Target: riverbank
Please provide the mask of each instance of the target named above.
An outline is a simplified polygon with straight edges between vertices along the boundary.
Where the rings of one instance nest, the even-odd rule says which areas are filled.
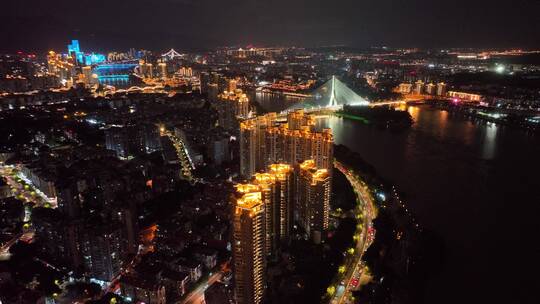
[[[369,270],[364,264],[362,260],[367,248],[372,244],[374,236],[373,221],[377,214],[377,209],[375,208],[374,199],[370,191],[364,182],[352,170],[336,159],[335,158],[334,163],[335,170],[345,176],[347,182],[352,188],[356,196],[353,200],[356,206],[352,212],[353,216],[359,220],[353,239],[355,242],[354,247],[347,249],[347,257],[344,264],[339,267],[332,284],[327,289],[327,302],[333,304],[337,304],[354,302],[353,292],[358,288],[362,277],[370,277]]]
[[[450,103],[447,101],[429,101],[425,103],[435,109],[446,111],[454,115],[458,115],[474,121],[482,121],[499,124],[498,125],[510,126],[530,131],[536,132],[540,131],[540,112],[528,111],[522,111],[499,109],[491,107],[484,107],[475,105],[459,104]]]
[[[395,187],[379,177],[375,169],[361,158],[359,154],[342,145],[336,145],[335,150],[335,157],[353,170],[355,174],[367,183],[376,204],[378,211],[377,217],[373,220],[373,231],[376,231],[373,243],[368,247],[362,259],[371,272],[372,281],[353,293],[356,303],[391,303],[411,303],[423,303],[427,279],[440,269],[443,256],[443,244],[440,238],[420,225],[411,214],[401,199]]]
[[[268,263],[268,276],[266,300],[268,303],[285,304],[308,303],[323,303],[327,298],[328,286],[336,286],[335,278],[340,272],[340,266],[347,264],[350,257],[348,250],[355,247],[356,243],[354,237],[358,229],[358,219],[354,216],[357,206],[353,189],[339,170],[335,170],[332,185],[332,194],[330,228],[323,243],[317,244],[304,238],[304,233],[297,224],[292,232],[292,239],[290,244],[283,244],[280,253]]]
[[[383,107],[349,106],[345,105],[342,110],[334,112],[334,115],[348,119],[360,122],[367,125],[373,125],[380,128],[395,130],[409,129],[414,122],[410,114],[405,111],[400,111],[390,107]]]
[[[539,262],[533,251],[516,250],[534,238],[540,229],[540,223],[534,217],[540,210],[540,205],[532,203],[540,200],[538,190],[540,183],[537,174],[540,170],[540,162],[536,161],[540,152],[540,137],[536,134],[517,128],[499,126],[494,123],[474,122],[461,116],[433,108],[428,105],[406,107],[416,122],[410,129],[399,132],[392,132],[332,116],[319,118],[316,123],[317,129],[332,128],[335,144],[342,144],[359,154],[378,176],[399,188],[402,200],[406,201],[407,207],[424,227],[444,239],[443,264],[439,273],[430,276],[425,291],[425,303],[451,304],[468,299],[475,302],[508,303],[534,303],[534,297],[525,291],[534,289],[534,273],[525,270],[538,266]],[[511,261],[516,267],[499,268],[500,261]],[[523,280],[500,280],[501,276],[523,278]],[[520,290],[517,302],[515,290]],[[493,287],[500,291],[492,294]]]

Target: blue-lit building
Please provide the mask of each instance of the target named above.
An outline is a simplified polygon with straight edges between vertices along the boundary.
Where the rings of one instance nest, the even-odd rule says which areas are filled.
[[[69,55],[74,54],[77,61],[77,62],[82,64],[89,65],[98,64],[103,62],[106,61],[106,56],[103,54],[96,53],[86,54],[81,51],[79,41],[77,40],[73,40],[70,42],[72,43],[67,46]]]
[[[73,40],[70,42],[72,43],[67,46],[68,50],[68,55],[74,54],[77,61],[78,62],[83,63],[83,55],[80,49],[79,41],[77,40]]]
[[[99,83],[104,84],[112,85],[121,87],[131,85],[130,76],[134,74],[134,71],[138,64],[136,63],[108,63],[106,64],[98,64],[94,70],[94,71],[98,76]]]
[[[90,54],[86,54],[85,57],[85,64],[88,65],[98,64],[103,62],[106,61],[106,56],[103,54],[96,53],[92,53]]]

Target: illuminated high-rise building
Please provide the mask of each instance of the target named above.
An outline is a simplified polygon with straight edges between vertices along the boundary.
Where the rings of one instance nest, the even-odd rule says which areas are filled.
[[[288,113],[287,118],[288,129],[293,130],[300,130],[305,128],[303,127],[309,127],[310,130],[315,124],[314,118],[310,115],[306,115],[303,110],[298,110],[293,112]]]
[[[70,57],[65,58],[60,54],[55,53],[54,51],[50,51],[47,57],[48,65],[48,69],[49,73],[54,75],[58,77],[63,84],[70,80],[75,74],[75,68],[73,62],[69,60]]]
[[[85,84],[86,85],[90,85],[90,80],[92,76],[92,70],[91,66],[84,66],[83,68],[82,66],[82,71],[83,77],[84,75],[83,81]]]
[[[248,184],[237,185],[237,197],[235,201],[233,220],[233,253],[235,285],[235,291],[236,299],[238,304],[257,304],[262,303],[265,287],[266,265],[264,204],[262,200],[262,194],[259,190],[259,186]]]
[[[311,159],[313,159],[317,168],[323,168],[331,172],[333,167],[333,138],[332,134],[331,129],[325,129],[320,132],[312,132],[311,137],[307,137],[308,145],[308,149],[307,153],[310,153]]]
[[[293,217],[293,207],[295,199],[294,184],[294,170],[290,165],[282,164],[271,164],[265,173],[257,173],[250,184],[238,184],[235,203],[233,243],[234,263],[235,267],[236,293],[238,303],[261,303],[265,285],[264,281],[267,255],[274,255],[280,244],[289,240]]]
[[[217,96],[217,101],[215,104],[218,114],[219,124],[226,129],[234,129],[238,128],[238,119],[244,119],[248,118],[249,114],[249,100],[246,94],[242,92],[239,88],[234,91],[225,91]]]
[[[153,78],[153,64],[145,62],[144,60],[140,60],[139,63],[139,69],[140,73],[143,78]]]
[[[259,152],[262,147],[257,147],[258,137],[262,132],[258,130],[256,124],[249,122],[241,122],[240,125],[240,175],[246,178],[253,176],[256,172],[258,161]]]
[[[59,70],[57,62],[60,58],[59,54],[58,56],[54,51],[49,51],[48,56],[47,54],[48,72],[51,74],[57,75]]]
[[[148,78],[152,78],[154,77],[153,72],[153,64],[151,63],[146,63],[146,67],[147,75]]]
[[[140,59],[139,62],[139,64],[137,68],[138,75],[142,77],[146,77],[146,64],[144,60],[142,59]]]
[[[153,65],[150,63],[144,61],[146,60],[141,60],[143,59],[139,60],[139,72],[141,77],[146,78],[153,78]]]
[[[78,53],[80,52],[80,48],[79,41],[77,40],[72,40],[70,45],[69,43],[68,47],[67,45],[68,51],[69,53],[73,52]]]
[[[278,122],[276,113],[272,113],[243,121],[240,127],[240,152],[241,156],[240,169],[242,176],[249,178],[254,173],[263,170],[272,163],[285,163],[293,165],[309,159],[313,159],[317,168],[326,169],[331,172],[333,165],[333,137],[330,129],[326,129],[319,132],[314,130],[314,118],[310,115],[306,114],[301,110],[288,114],[287,123]]]
[[[106,61],[106,58],[104,54],[94,53],[93,52],[90,54],[84,54],[83,57],[84,63],[87,65],[98,64],[103,62]]]
[[[162,78],[166,78],[168,77],[167,68],[167,64],[164,62],[160,62],[159,64],[159,68],[160,74]]]
[[[294,170],[290,165],[282,164],[273,164],[269,166],[269,173],[275,176],[275,181],[274,194],[276,214],[275,218],[279,219],[274,224],[277,238],[281,243],[289,241],[293,219],[293,213],[295,194],[295,190]]]
[[[230,79],[228,82],[228,91],[231,92],[235,92],[237,89],[237,80],[235,79]]]
[[[90,86],[97,83],[97,76],[94,75],[92,71],[92,67],[90,66],[85,66],[83,67],[82,68],[83,82],[86,86]]]
[[[296,195],[295,218],[301,226],[312,239],[316,243],[320,243],[324,236],[324,232],[328,229],[329,225],[330,200],[331,184],[331,177],[327,169],[318,169],[314,160],[307,160],[297,166],[296,181]]]
[[[424,89],[424,82],[420,80],[419,80],[415,83],[414,88],[414,94],[415,94],[419,95],[423,93]]]
[[[294,170],[290,165],[282,164],[272,164],[265,173],[256,173],[254,177],[253,184],[258,186],[265,209],[265,247],[268,255],[274,254],[280,243],[288,241],[292,224],[292,216],[294,201]]]
[[[274,244],[276,233],[275,228],[274,230],[276,219],[276,200],[274,196],[275,192],[274,188],[276,183],[275,178],[272,174],[266,173],[257,173],[254,180],[253,185],[258,188],[258,192],[259,190],[261,195],[261,200],[264,206],[264,239],[265,251],[267,255],[271,255],[273,251]]]
[[[68,55],[73,57],[71,58],[73,58],[75,62],[82,63],[84,54],[81,52],[79,42],[78,40],[72,40],[70,44],[67,46],[68,50]]]
[[[266,169],[267,160],[266,153],[266,132],[267,128],[271,127],[276,123],[277,117],[277,113],[268,113],[268,114],[245,120],[240,123],[240,172],[242,176],[249,179],[258,171]]]
[[[88,65],[97,64],[106,61],[106,56],[103,54],[95,53],[93,52],[89,54],[85,54],[85,53],[81,51],[79,41],[77,40],[72,40],[71,43],[67,46],[68,50],[68,55],[73,58],[75,64],[79,63],[84,65],[84,64]]]
[[[193,71],[191,67],[185,68],[187,67],[181,67],[179,70],[179,75],[183,77],[192,77],[193,75]]]
[[[408,83],[401,83],[398,88],[398,92],[402,94],[410,94],[412,89],[412,84]]]
[[[425,86],[425,90],[426,94],[433,95],[435,95],[436,91],[436,85],[432,83],[430,83]]]
[[[436,91],[437,96],[445,96],[446,94],[446,84],[443,82],[441,82],[437,84],[437,93]]]

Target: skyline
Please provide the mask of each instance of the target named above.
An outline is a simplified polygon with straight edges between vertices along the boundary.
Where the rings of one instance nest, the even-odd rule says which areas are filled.
[[[223,0],[117,0],[39,1],[22,0],[5,3],[0,11],[0,198],[0,303],[173,304],[301,304],[534,303],[537,256],[530,246],[540,230],[538,219],[540,195],[540,49],[540,0],[458,0],[454,1],[402,0]]]
[[[278,0],[267,3],[263,1],[164,0],[154,1],[143,0],[106,2],[102,0],[82,1],[76,7],[70,1],[62,0],[53,3],[34,3],[24,0],[13,3],[5,3],[0,15],[5,25],[0,29],[1,51],[44,51],[64,47],[66,40],[77,39],[85,42],[85,48],[99,51],[107,49],[122,50],[130,47],[150,49],[167,49],[171,47],[186,50],[197,50],[222,46],[240,45],[313,47],[331,45],[343,45],[351,47],[368,47],[372,46],[440,48],[453,47],[517,47],[530,48],[540,46],[540,27],[534,14],[540,9],[540,1],[520,1],[514,4],[503,1],[479,1],[469,2],[459,0],[451,5],[420,0],[397,3],[387,0],[371,3],[343,0],[337,2],[297,0],[291,1]]]

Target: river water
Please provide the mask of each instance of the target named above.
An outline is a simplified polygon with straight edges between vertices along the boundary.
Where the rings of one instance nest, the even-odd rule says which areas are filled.
[[[444,264],[437,275],[429,279],[425,303],[533,303],[533,298],[537,299],[535,287],[540,287],[540,252],[535,249],[540,238],[540,137],[521,130],[482,122],[476,122],[427,106],[413,106],[406,108],[416,122],[410,130],[395,132],[364,125],[359,122],[335,117],[321,118],[318,126],[332,128],[336,143],[345,145],[357,152],[378,171],[379,175],[394,183],[404,194],[407,206],[425,227],[437,233],[445,242]]]

